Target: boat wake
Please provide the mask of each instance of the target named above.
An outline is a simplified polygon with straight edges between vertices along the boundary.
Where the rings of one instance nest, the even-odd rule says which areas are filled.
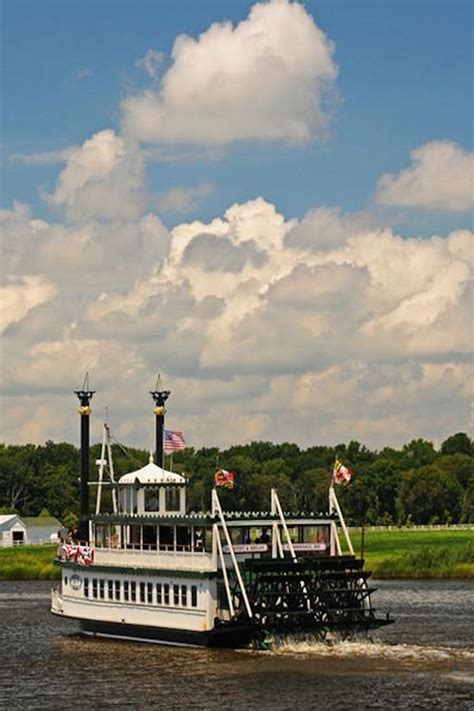
[[[371,667],[404,664],[414,665],[439,664],[457,662],[474,662],[474,650],[467,648],[424,646],[413,644],[391,644],[367,639],[361,640],[340,640],[336,639],[322,640],[309,637],[305,638],[288,636],[268,639],[269,645],[267,653],[278,656],[324,658],[328,663],[331,659],[335,661],[349,660],[364,666],[364,661]]]

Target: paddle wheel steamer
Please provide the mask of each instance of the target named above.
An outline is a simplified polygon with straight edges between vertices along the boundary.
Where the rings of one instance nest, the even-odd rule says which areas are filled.
[[[371,573],[364,569],[364,561],[356,556],[333,487],[329,488],[329,513],[283,512],[276,489],[271,491],[270,510],[262,512],[224,512],[216,488],[212,490],[210,511],[197,513],[186,509],[186,478],[163,468],[163,444],[165,404],[170,392],[159,388],[151,393],[155,403],[156,433],[156,464],[152,459],[144,466],[115,480],[109,429],[105,424],[96,492],[95,514],[89,514],[89,436],[90,402],[94,393],[86,386],[76,393],[80,401],[81,437],[81,512],[78,541],[62,544],[57,562],[62,568],[61,588],[52,592],[52,613],[79,620],[83,634],[169,644],[238,647],[261,643],[270,635],[301,633],[324,637],[328,631],[366,631],[392,622],[389,616],[378,617],[370,599],[375,589],[367,583]],[[102,491],[105,484],[111,488],[111,512],[101,512]],[[347,554],[342,554],[341,537],[346,541]]]

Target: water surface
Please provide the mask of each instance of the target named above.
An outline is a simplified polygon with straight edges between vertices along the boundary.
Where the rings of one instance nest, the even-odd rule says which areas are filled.
[[[220,708],[269,710],[324,709],[428,709],[461,711],[474,708],[474,648],[473,644],[474,608],[472,585],[468,582],[442,581],[380,581],[374,602],[382,612],[391,611],[397,623],[382,630],[370,640],[323,644],[308,640],[285,639],[267,652],[179,648],[78,637],[76,622],[52,616],[49,612],[50,583],[41,581],[0,582],[0,709],[185,709],[216,709]]]

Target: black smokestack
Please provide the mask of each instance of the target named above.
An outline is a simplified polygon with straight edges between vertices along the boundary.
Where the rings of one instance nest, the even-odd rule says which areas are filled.
[[[79,412],[81,419],[81,467],[80,490],[80,511],[79,534],[79,540],[89,542],[89,458],[90,436],[90,412],[91,414],[90,402],[95,392],[89,389],[89,379],[87,373],[82,390],[74,391],[80,402]]]
[[[164,417],[166,413],[165,403],[172,391],[167,390],[163,390],[160,376],[158,373],[155,391],[149,391],[155,403],[154,414],[155,412],[156,438],[156,446],[155,461],[158,466],[163,468],[164,460],[163,451],[164,429]]]

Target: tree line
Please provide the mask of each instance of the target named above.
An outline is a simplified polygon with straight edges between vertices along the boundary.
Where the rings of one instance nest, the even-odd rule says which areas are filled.
[[[464,433],[457,433],[447,438],[437,450],[430,441],[416,438],[399,449],[385,447],[379,451],[373,451],[356,441],[334,447],[314,446],[304,450],[291,443],[276,444],[260,441],[234,446],[222,451],[217,448],[188,449],[173,454],[173,470],[184,474],[188,480],[188,509],[208,511],[216,466],[233,471],[237,477],[234,490],[221,489],[221,500],[225,509],[251,511],[269,509],[271,487],[276,487],[285,511],[327,511],[328,489],[336,456],[354,472],[351,483],[337,487],[337,494],[348,522],[353,525],[397,525],[474,522],[474,441]],[[72,520],[79,514],[79,486],[80,452],[73,444],[48,441],[43,445],[0,445],[0,513],[16,512],[21,515],[32,516],[48,513],[62,519]],[[117,477],[145,465],[150,455],[144,450],[113,445],[114,465]],[[91,479],[95,479],[95,461],[100,458],[100,444],[91,446],[90,457]],[[170,468],[170,458],[166,457],[165,467]]]

